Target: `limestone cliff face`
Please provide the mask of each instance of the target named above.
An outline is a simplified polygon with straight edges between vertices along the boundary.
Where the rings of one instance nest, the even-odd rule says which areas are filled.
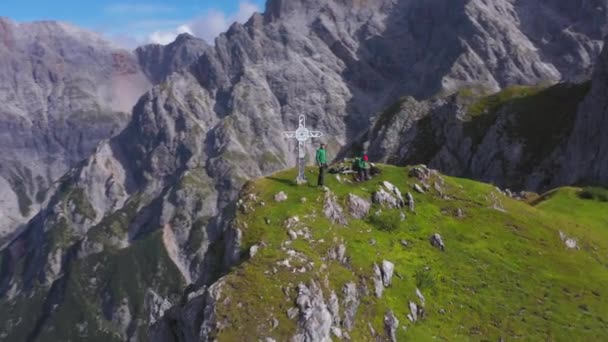
[[[90,155],[98,143],[120,132],[129,122],[132,109],[138,99],[154,84],[161,83],[171,74],[192,64],[208,46],[201,40],[184,34],[168,46],[152,45],[140,47],[133,53],[118,48],[95,34],[63,23],[53,22],[39,22],[19,24],[0,17],[0,57],[3,62],[0,68],[0,81],[3,86],[0,90],[0,142],[3,147],[0,154],[0,242],[4,242],[17,229],[43,207],[49,188],[69,169]]]
[[[138,100],[129,124],[115,137],[98,145],[92,156],[69,172],[52,190],[44,207],[3,251],[0,294],[10,307],[31,307],[41,313],[34,329],[21,323],[14,310],[1,313],[8,316],[3,330],[13,337],[22,334],[37,337],[103,336],[119,340],[133,340],[147,336],[147,326],[157,321],[169,306],[182,303],[188,309],[189,292],[205,297],[204,285],[210,285],[221,273],[223,266],[238,258],[239,233],[229,225],[234,200],[245,181],[293,165],[293,147],[280,136],[281,131],[295,128],[299,114],[306,114],[309,126],[325,132],[332,156],[355,140],[373,123],[374,115],[404,94],[424,98],[475,83],[494,91],[509,85],[559,81],[563,78],[575,78],[587,71],[601,47],[608,1],[555,1],[538,4],[534,1],[421,1],[270,0],[265,14],[255,14],[245,25],[235,24],[217,39],[213,48],[206,48],[190,67],[176,71]],[[446,99],[421,104],[412,99],[415,108],[402,118],[406,125],[429,111],[439,120],[430,126],[443,128],[436,150],[457,148],[449,143],[465,144],[450,123],[457,119],[458,103]],[[87,307],[98,308],[78,316],[69,316],[83,307],[66,296],[75,288],[86,293]],[[192,327],[187,336],[201,336],[200,316],[191,316],[198,321],[179,323]],[[61,319],[71,319],[75,323],[60,332],[50,328]],[[128,264],[111,263],[124,257],[134,260],[133,272],[124,271]],[[97,279],[83,285],[79,278],[88,276]],[[180,300],[180,289],[188,283],[192,284]],[[138,291],[127,285],[134,282],[146,291]],[[452,168],[461,165],[444,157]],[[207,300],[200,302],[203,307],[213,304]],[[543,26],[533,19],[543,17]],[[385,135],[394,140],[397,133]],[[152,248],[153,256],[144,252]]]
[[[563,148],[557,152],[555,158],[562,167],[555,184],[564,183],[569,184],[577,182],[608,184],[608,64],[608,52],[606,49],[599,58],[592,81],[592,87],[588,96],[581,106],[574,127],[572,135]]]

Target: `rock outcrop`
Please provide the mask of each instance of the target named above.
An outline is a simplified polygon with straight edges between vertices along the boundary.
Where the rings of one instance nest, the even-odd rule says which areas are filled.
[[[155,84],[159,84],[163,82],[172,74],[176,72],[187,68],[202,55],[212,48],[203,40],[186,33],[178,35],[175,41],[167,45],[153,44],[146,45],[139,47],[134,51],[136,55],[143,72]]]

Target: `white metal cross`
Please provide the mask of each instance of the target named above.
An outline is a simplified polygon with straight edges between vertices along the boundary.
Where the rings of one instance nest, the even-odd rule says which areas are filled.
[[[300,115],[299,120],[299,124],[298,128],[294,131],[287,131],[283,132],[283,137],[291,139],[296,139],[298,143],[297,151],[298,153],[297,157],[298,167],[299,172],[296,181],[299,184],[307,183],[305,173],[305,146],[306,142],[312,138],[319,138],[323,136],[323,133],[319,131],[312,131],[306,128],[306,119],[305,115]]]

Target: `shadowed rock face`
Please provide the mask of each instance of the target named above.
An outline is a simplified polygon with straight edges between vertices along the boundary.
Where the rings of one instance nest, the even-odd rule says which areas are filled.
[[[605,132],[608,132],[608,50],[604,50],[598,61],[592,81],[592,86],[588,96],[580,107],[573,130],[572,134],[563,149],[556,151],[555,158],[562,167],[559,175],[554,184],[570,184],[578,182],[597,184],[608,184],[608,136]]]
[[[151,291],[157,294],[156,303],[182,304],[174,311],[203,312],[212,301],[186,303],[188,294],[180,301],[174,287],[191,280],[195,289],[213,282],[220,275],[226,255],[238,255],[240,236],[238,228],[228,223],[235,209],[231,205],[245,181],[295,164],[293,149],[279,134],[296,126],[298,115],[305,114],[311,127],[324,131],[332,156],[367,129],[375,113],[404,94],[425,97],[471,84],[480,84],[492,91],[514,83],[553,82],[585,73],[600,49],[607,1],[597,2],[592,9],[582,0],[575,9],[563,7],[564,1],[535,5],[530,1],[336,1],[269,1],[265,15],[255,14],[246,25],[235,24],[217,39],[213,48],[205,48],[194,64],[169,76],[138,100],[130,122],[120,134],[98,146],[93,155],[72,171],[54,188],[47,204],[3,253],[4,266],[0,275],[0,295],[17,301],[33,294],[47,299],[32,336],[55,336],[47,328],[59,316],[49,309],[55,305],[69,312],[63,294],[77,275],[78,265],[111,256],[117,249],[126,254],[137,250],[143,244],[152,243],[162,257],[155,259],[153,274],[169,268],[178,275],[170,278],[178,283],[140,282],[141,293],[124,289],[131,302]],[[115,331],[120,340],[142,338],[147,323],[160,322],[163,336],[212,336],[214,326],[207,321],[200,330],[201,315],[178,315],[179,327],[158,319],[159,311],[143,304],[130,309]],[[86,288],[88,304],[96,308],[99,298],[113,298],[103,301],[105,312],[122,312],[123,302],[99,281]],[[152,48],[138,52],[140,57],[150,54],[170,67],[175,60]],[[549,24],[539,32],[523,16],[544,17]],[[592,26],[586,14],[599,7],[602,14],[593,15],[601,25]],[[557,37],[567,31],[575,38],[563,45]],[[100,323],[87,327],[89,337],[102,328]],[[9,335],[28,327],[11,325]],[[97,272],[99,279],[113,278],[109,273]],[[62,338],[81,333],[67,329]],[[194,330],[178,331],[182,323]],[[154,65],[147,65],[145,71],[157,70]]]

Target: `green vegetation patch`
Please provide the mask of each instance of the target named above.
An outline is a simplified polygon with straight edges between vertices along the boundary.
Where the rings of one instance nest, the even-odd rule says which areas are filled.
[[[167,254],[163,245],[161,230],[156,232],[136,242],[128,248],[120,250],[110,250],[75,261],[69,273],[63,302],[52,315],[38,339],[40,341],[61,341],[76,340],[99,341],[124,341],[124,337],[113,332],[121,330],[111,319],[111,313],[102,310],[110,304],[117,308],[125,299],[132,316],[145,319],[141,323],[144,327],[148,324],[144,306],[148,288],[154,288],[160,296],[176,302],[184,284],[182,276]],[[147,339],[147,331],[143,329],[139,332],[141,341]]]
[[[596,187],[585,187],[580,191],[579,196],[580,198],[587,199],[595,200],[603,202],[608,202],[608,190],[604,188]]]
[[[243,252],[255,244],[262,245],[255,257],[234,268],[224,279],[225,283],[217,308],[218,317],[228,326],[217,335],[219,341],[262,340],[269,336],[278,341],[288,340],[297,330],[296,321],[287,317],[287,310],[295,306],[296,286],[313,280],[321,286],[325,299],[334,290],[343,306],[343,284],[365,282],[373,294],[372,265],[387,259],[395,264],[395,277],[381,298],[362,296],[355,327],[350,333],[352,341],[372,341],[368,321],[378,333],[384,330],[383,315],[390,308],[407,330],[399,328],[397,334],[400,341],[445,340],[449,341],[514,339],[539,340],[603,340],[608,327],[608,293],[605,289],[608,274],[608,203],[581,199],[577,188],[559,189],[532,204],[504,196],[487,184],[444,176],[443,198],[434,189],[422,195],[411,190],[416,180],[407,176],[410,169],[381,165],[382,175],[366,183],[342,183],[329,174],[326,183],[346,211],[349,192],[370,200],[373,193],[384,180],[395,184],[403,193],[410,191],[415,197],[416,213],[406,211],[406,221],[394,222],[401,209],[381,208],[388,218],[377,221],[369,216],[361,221],[349,216],[347,226],[332,225],[323,214],[323,191],[315,186],[294,186],[295,170],[289,170],[250,183],[244,188],[235,223],[242,231]],[[416,287],[426,296],[426,317],[414,325],[407,320],[408,301],[416,301]],[[287,220],[296,216],[300,219],[292,230],[310,229],[310,240],[300,236],[292,242],[285,226]],[[330,258],[330,250],[340,244],[345,244],[348,263],[342,264]],[[430,245],[429,236],[440,233],[446,246],[444,253]],[[560,237],[559,231],[577,240],[579,249],[568,249]],[[287,249],[306,257],[305,261],[290,259],[291,268],[280,265],[288,256]],[[283,190],[289,197],[285,202],[276,203],[273,195]],[[312,181],[316,175],[310,168],[307,174]],[[373,215],[380,207],[373,205],[369,215]],[[464,213],[464,217],[456,217],[457,208]],[[273,318],[280,323],[272,330]],[[307,267],[305,273],[292,270]],[[398,229],[378,229],[386,225]]]

